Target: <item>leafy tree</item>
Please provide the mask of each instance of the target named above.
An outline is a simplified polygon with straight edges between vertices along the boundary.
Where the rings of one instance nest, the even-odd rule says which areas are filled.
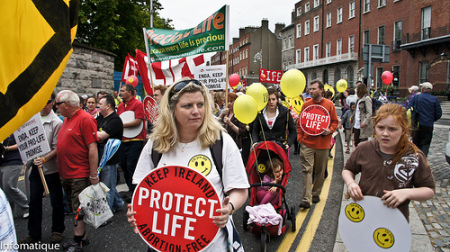
[[[117,55],[115,59],[115,71],[122,71],[125,58],[129,52],[133,56],[136,48],[145,51],[145,45],[142,27],[149,27],[150,18],[149,13],[149,0],[81,0],[80,4],[78,30],[76,40],[80,42],[96,48],[107,50]],[[162,18],[158,12],[164,8],[157,0],[153,0],[153,27],[165,29],[173,29],[172,20],[167,18]]]

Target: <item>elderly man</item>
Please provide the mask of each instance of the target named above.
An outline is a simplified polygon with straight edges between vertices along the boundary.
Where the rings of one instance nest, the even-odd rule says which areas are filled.
[[[64,90],[59,92],[56,98],[56,104],[62,116],[66,117],[62,125],[58,136],[57,147],[58,170],[61,177],[62,184],[65,192],[67,203],[75,214],[80,204],[78,196],[89,184],[96,184],[100,181],[97,175],[98,159],[97,141],[98,143],[97,130],[97,124],[94,118],[89,114],[80,108],[78,95],[69,90]],[[86,225],[82,218],[78,218],[77,224],[74,228],[74,239],[63,245],[63,250],[76,251],[81,251],[82,247],[88,245],[89,241],[85,237]]]
[[[122,121],[115,111],[115,105],[114,98],[110,95],[105,95],[100,99],[99,103],[100,115],[96,118],[97,122],[97,133],[99,140],[98,149],[100,161],[104,151],[104,147],[109,139],[122,139],[123,133],[123,125]],[[117,211],[123,204],[123,202],[117,190],[116,189],[117,173],[118,166],[120,162],[120,157],[119,152],[116,152],[107,162],[105,166],[102,169],[100,175],[100,181],[104,183],[110,190],[107,194],[107,200],[110,207],[113,212]]]
[[[422,93],[415,96],[411,101],[411,105],[414,109],[415,121],[419,123],[419,126],[413,137],[413,141],[416,146],[421,149],[423,153],[427,156],[433,135],[434,126],[434,122],[440,119],[442,115],[442,111],[439,100],[430,93],[433,88],[433,86],[430,82],[426,82],[421,85],[421,89]]]
[[[312,198],[312,203],[316,203],[320,201],[320,194],[323,186],[325,170],[327,169],[328,154],[331,147],[331,140],[332,134],[337,128],[339,122],[333,102],[323,97],[324,89],[324,85],[321,81],[315,80],[311,82],[309,89],[311,97],[312,98],[304,103],[300,116],[305,109],[312,105],[320,105],[328,111],[330,115],[330,124],[328,128],[322,128],[323,132],[319,135],[309,134],[303,130],[299,123],[297,125],[298,141],[300,145],[300,158],[302,166],[303,188],[302,200],[300,204],[300,208],[309,208],[311,205],[311,196]],[[312,173],[314,167],[315,169],[315,180],[312,187]]]
[[[38,166],[42,167],[45,179],[49,189],[52,209],[52,230],[51,243],[60,243],[63,238],[62,234],[65,230],[64,219],[64,208],[62,188],[58,171],[58,165],[56,156],[57,152],[57,141],[62,122],[52,109],[55,102],[55,94],[53,93],[44,108],[40,112],[41,119],[43,126],[51,151],[41,157],[36,158],[32,161],[29,161],[29,165],[34,162],[29,178],[30,184],[30,204],[29,202],[30,217],[28,220],[28,228],[29,234],[22,240],[18,243],[34,243],[41,240],[42,233],[41,229],[42,223],[42,197],[44,189],[38,170]]]
[[[132,184],[132,178],[141,152],[143,148],[144,141],[146,138],[146,128],[145,124],[137,136],[131,138],[123,137],[120,149],[120,165],[122,169],[126,183],[129,189],[126,199],[127,202],[131,202],[132,195],[136,186]],[[133,111],[134,113],[135,119],[129,122],[124,122],[123,125],[124,131],[128,128],[132,128],[139,127],[140,124],[144,122],[145,118],[144,108],[142,103],[134,97],[135,90],[133,86],[129,84],[121,85],[120,91],[123,101],[118,107],[117,112],[118,116],[127,111]]]

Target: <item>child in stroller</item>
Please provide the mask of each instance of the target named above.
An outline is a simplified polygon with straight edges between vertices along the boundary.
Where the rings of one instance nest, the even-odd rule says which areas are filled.
[[[283,164],[280,159],[274,157],[271,161],[267,161],[266,166],[266,172],[265,170],[262,183],[269,183],[280,184],[283,176]],[[262,187],[257,187],[257,191],[256,196],[257,200],[262,204],[270,203],[273,205],[277,205],[279,200],[279,188],[272,186],[260,186]]]

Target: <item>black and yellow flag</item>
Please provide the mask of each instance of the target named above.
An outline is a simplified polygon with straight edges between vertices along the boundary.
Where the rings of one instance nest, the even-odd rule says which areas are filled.
[[[68,61],[73,50],[71,46],[76,34],[79,4],[79,0],[5,0],[0,2],[0,27],[1,32],[0,47],[0,142],[16,130],[44,107],[55,87]]]

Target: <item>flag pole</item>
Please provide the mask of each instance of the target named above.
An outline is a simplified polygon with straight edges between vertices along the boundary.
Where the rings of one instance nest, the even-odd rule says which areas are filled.
[[[228,98],[229,82],[229,66],[228,68],[229,60],[229,52],[230,51],[226,50],[226,86],[225,99],[226,101],[225,106],[228,106]]]

